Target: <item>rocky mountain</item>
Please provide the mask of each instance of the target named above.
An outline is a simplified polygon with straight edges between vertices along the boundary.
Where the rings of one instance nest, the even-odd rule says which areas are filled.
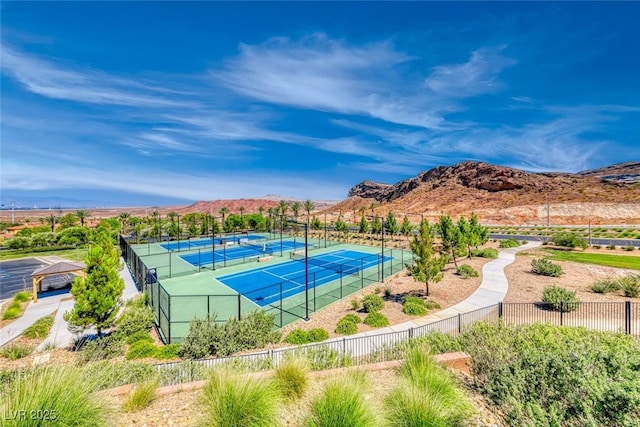
[[[534,173],[512,168],[480,162],[466,161],[452,166],[439,166],[392,185],[365,181],[353,187],[348,194],[348,199],[333,207],[333,211],[352,213],[363,208],[375,213],[384,214],[389,211],[400,212],[436,217],[442,212],[458,215],[476,211],[487,220],[512,220],[516,222],[538,222],[546,214],[547,204],[557,209],[568,204],[600,204],[608,206],[615,204],[631,204],[631,210],[618,219],[629,224],[640,220],[640,162],[629,162],[574,174],[568,173]],[[594,214],[576,215],[576,209],[563,209],[571,213],[571,222],[578,222],[594,215],[606,222],[608,215],[605,211]]]

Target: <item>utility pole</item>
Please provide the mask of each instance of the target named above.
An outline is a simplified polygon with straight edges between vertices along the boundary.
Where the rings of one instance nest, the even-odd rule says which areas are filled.
[[[550,210],[549,197],[548,193],[546,193],[546,197],[547,213],[547,227],[551,226],[550,225]]]

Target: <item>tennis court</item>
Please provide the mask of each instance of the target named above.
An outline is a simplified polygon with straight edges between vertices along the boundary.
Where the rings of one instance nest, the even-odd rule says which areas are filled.
[[[307,288],[305,284],[305,259],[301,256],[294,258],[294,260],[268,267],[255,269],[219,277],[218,280],[262,307],[277,302],[305,291]],[[381,261],[381,255],[351,250],[339,250],[308,258],[309,289],[337,280],[347,275],[358,275],[359,272],[378,265]],[[393,257],[385,256],[384,261],[390,261]]]
[[[168,251],[187,251],[191,249],[195,249],[212,246],[212,242],[215,242],[215,245],[220,245],[230,243],[239,244],[243,239],[250,240],[257,240],[264,239],[264,237],[256,234],[245,235],[222,237],[223,238],[218,237],[214,239],[210,238],[204,238],[192,240],[185,240],[160,244],[161,247]]]
[[[254,258],[272,255],[275,251],[292,250],[296,251],[305,248],[305,244],[299,241],[291,240],[282,240],[282,246],[280,241],[252,243],[248,241],[236,246],[215,248],[215,264],[224,262],[226,260],[233,260],[254,257]],[[197,267],[213,264],[214,255],[214,251],[200,252],[196,253],[181,255],[179,257],[193,266]]]

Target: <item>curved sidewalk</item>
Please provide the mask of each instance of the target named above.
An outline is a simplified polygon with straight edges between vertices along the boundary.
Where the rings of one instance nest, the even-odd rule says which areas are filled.
[[[357,334],[351,336],[348,338],[378,335],[388,332],[392,332],[403,331],[456,316],[460,314],[469,312],[494,305],[502,301],[505,297],[508,290],[508,281],[504,272],[504,268],[515,261],[516,253],[526,250],[535,248],[541,245],[541,242],[530,242],[516,248],[500,249],[498,258],[487,263],[483,266],[482,273],[482,281],[478,288],[466,299],[450,307],[432,314],[410,321],[383,328]]]

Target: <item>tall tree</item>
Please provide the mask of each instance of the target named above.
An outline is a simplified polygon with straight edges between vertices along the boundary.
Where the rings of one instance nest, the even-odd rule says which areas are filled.
[[[439,254],[434,248],[433,229],[429,224],[427,220],[423,220],[419,227],[418,233],[410,243],[410,247],[414,255],[413,264],[407,266],[412,277],[417,281],[423,282],[425,285],[426,296],[429,296],[430,292],[429,286],[430,282],[437,283],[441,281],[443,277],[442,271],[446,263],[446,257]]]
[[[400,228],[400,232],[405,236],[409,236],[409,235],[413,229],[413,226],[410,221],[408,217],[409,216],[404,215],[403,221]]]
[[[386,231],[391,235],[394,236],[398,233],[399,229],[399,226],[395,217],[395,216],[392,211],[389,211],[386,219],[385,226]]]
[[[361,234],[365,234],[368,232],[369,228],[369,224],[364,215],[362,215],[361,218],[359,226],[359,233]]]
[[[131,216],[130,213],[126,212],[122,212],[119,214],[119,218],[122,224],[123,234],[127,234],[127,227],[129,224],[129,220]]]
[[[56,214],[51,214],[46,217],[45,218],[46,223],[51,226],[51,232],[55,232],[55,226],[59,220],[60,218],[61,217],[54,215]]]
[[[259,212],[260,216],[264,216],[263,213],[264,215],[265,208],[263,206],[259,206],[258,209],[258,214]]]
[[[294,217],[294,218],[296,221],[298,220],[299,212],[302,207],[301,203],[299,201],[295,201],[291,206],[291,209],[293,213]]]
[[[281,219],[280,218],[281,229],[285,227],[285,220],[286,214],[289,208],[289,204],[284,200],[280,200],[280,201],[277,206],[278,211],[280,215]]]
[[[371,230],[373,234],[380,234],[382,230],[382,222],[379,217],[376,216],[373,220],[371,226]]]
[[[311,210],[312,212],[315,208],[315,205],[313,201],[309,199],[307,199],[304,203],[304,210],[306,211],[307,215],[307,224],[309,224],[311,217],[310,218]]]
[[[273,221],[274,212],[275,212],[274,208],[270,207],[267,209],[268,217],[268,228],[270,233],[272,231]]]
[[[75,213],[75,214],[80,220],[81,226],[85,226],[85,220],[90,217],[91,213],[90,211],[86,210],[77,210]]]
[[[227,231],[226,223],[225,218],[226,214],[230,213],[228,208],[223,206],[219,210],[219,212],[222,217],[222,226],[223,230]]]
[[[477,215],[472,212],[469,223],[471,232],[470,237],[467,243],[471,246],[477,249],[478,246],[486,244],[488,240],[488,229],[480,224],[479,223]]]
[[[79,220],[77,216],[76,215],[72,213],[68,213],[61,217],[58,222],[60,227],[58,228],[63,229],[71,227],[75,227],[78,224]]]
[[[464,241],[459,229],[453,222],[450,216],[442,214],[437,227],[442,243],[443,251],[450,252],[452,259],[457,269],[456,252],[459,250],[464,248]]]
[[[372,202],[369,207],[369,208],[371,211],[371,215],[373,216],[375,215],[375,211],[374,211],[377,206],[376,203],[374,203]]]
[[[85,276],[76,278],[72,286],[71,293],[75,301],[73,309],[65,313],[63,318],[68,322],[70,331],[83,331],[94,325],[100,338],[103,330],[113,326],[120,306],[120,300],[125,286],[124,281],[119,275],[120,257],[110,238],[106,234],[98,233],[96,237],[96,243],[90,247],[85,260]]]

